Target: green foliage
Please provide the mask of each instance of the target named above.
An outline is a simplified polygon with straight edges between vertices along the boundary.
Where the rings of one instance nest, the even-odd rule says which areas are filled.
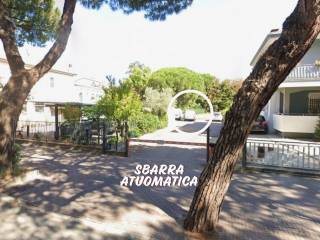
[[[17,165],[21,160],[21,146],[18,144],[14,144],[13,147],[13,155],[12,162],[13,166]]]
[[[67,104],[62,111],[63,116],[66,121],[69,122],[75,121],[79,121],[81,117],[81,111],[80,107],[76,106],[74,106]]]
[[[320,116],[319,118],[315,129],[314,136],[316,139],[320,139]]]
[[[207,95],[212,103],[215,111],[220,111],[224,113],[230,108],[233,102],[234,95],[236,94],[242,83],[242,81],[240,80],[226,80],[222,82],[220,82],[216,79],[214,77],[211,81],[207,81],[206,84],[206,91]]]
[[[5,0],[4,2],[8,8],[11,19],[14,21],[16,28],[16,38],[18,46],[23,46],[26,42],[36,46],[43,46],[48,41],[55,39],[58,28],[59,20],[61,15],[59,9],[57,8],[54,0],[49,0],[45,1],[41,0]]]
[[[12,20],[16,26],[16,37],[18,46],[23,46],[26,42],[36,46],[44,46],[47,41],[55,40],[59,24],[61,14],[59,10],[56,6],[56,0],[3,0],[4,4],[6,5]],[[167,15],[178,13],[192,4],[192,0],[174,0],[158,1],[136,0],[78,0],[85,8],[98,9],[104,4],[108,4],[113,11],[122,10],[124,14],[129,14],[135,11],[143,11],[146,19],[153,20],[165,20]]]
[[[177,14],[192,4],[193,0],[160,0],[156,1],[144,0],[79,0],[83,5],[89,8],[95,9],[99,9],[104,3],[108,4],[112,10],[122,10],[124,14],[129,14],[135,11],[143,11],[146,19],[153,20],[165,20],[167,15],[173,14]]]
[[[154,132],[154,131],[158,129],[163,128],[167,125],[166,118],[160,118],[157,116],[150,113],[146,113],[142,112],[140,113],[132,116],[129,120],[130,126],[129,124],[130,137],[138,137],[146,133]]]
[[[181,91],[189,89],[198,90],[205,93],[205,84],[209,75],[207,74],[200,74],[186,68],[179,68],[164,68],[157,71],[152,74],[149,81],[148,85],[154,89],[160,90],[169,88],[173,89],[174,93],[175,94]],[[177,106],[181,108],[187,108],[193,106],[198,96],[194,94],[185,94],[178,98],[177,102]],[[203,99],[201,104],[204,104]]]
[[[167,108],[173,95],[173,91],[171,88],[167,88],[161,91],[147,87],[145,91],[144,101],[143,104],[145,109],[159,116],[163,116],[167,113]]]
[[[120,121],[124,121],[128,120],[131,115],[137,114],[142,111],[142,103],[138,95],[134,92],[130,91],[130,89],[123,85],[118,86],[111,86],[105,89],[104,95],[98,102],[95,106],[87,108],[84,112],[85,117],[91,115],[91,119],[95,117],[102,116],[109,120]]]
[[[21,146],[18,144],[14,144],[12,148],[12,155],[10,159],[10,160],[12,164],[11,168],[2,168],[0,165],[0,179],[9,176],[17,176],[23,172],[22,168],[21,170],[18,163],[21,161]]]
[[[160,90],[168,88],[174,89],[174,94],[187,89],[193,89],[195,90],[204,91],[205,89],[203,78],[200,74],[186,68],[164,68],[157,71],[151,74],[148,86],[154,89],[158,89]]]
[[[103,114],[103,109],[100,108],[99,105],[95,104],[97,105],[90,106],[88,107],[84,107],[81,112],[82,116],[88,119],[89,120],[96,120],[100,118]]]
[[[138,62],[134,62],[129,65],[129,69],[128,72],[129,76],[128,78],[124,80],[123,84],[130,88],[137,93],[140,97],[142,99],[144,95],[146,87],[147,87],[148,83],[151,73],[151,69]]]

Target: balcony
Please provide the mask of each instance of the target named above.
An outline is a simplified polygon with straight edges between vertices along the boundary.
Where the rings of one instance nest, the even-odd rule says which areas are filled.
[[[315,128],[319,119],[319,116],[315,115],[300,115],[274,114],[273,117],[273,128],[278,131],[284,133],[302,133],[313,134],[315,130]]]
[[[303,64],[305,65],[300,65],[295,67],[290,73],[287,78],[286,81],[305,81],[320,80],[320,66],[317,66],[313,64]]]

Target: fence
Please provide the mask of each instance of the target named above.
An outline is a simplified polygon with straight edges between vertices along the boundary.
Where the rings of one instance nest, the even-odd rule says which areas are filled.
[[[266,168],[272,167],[296,170],[303,170],[315,172],[320,173],[320,144],[315,143],[303,142],[289,142],[280,140],[272,141],[265,139],[258,140],[248,139],[244,148],[243,153],[242,163],[243,167],[252,166],[258,166]]]
[[[57,125],[53,122],[19,121],[17,125],[16,136],[19,139],[31,139],[39,141],[56,141],[81,145],[87,145],[100,146],[103,153],[121,153],[127,156],[128,154],[128,131],[129,131],[127,122],[94,121],[82,121],[58,123]]]
[[[55,124],[54,122],[50,122],[30,121],[19,121],[17,125],[16,136],[18,138],[31,138],[37,140],[43,140],[47,141],[50,140],[54,140],[55,135]]]
[[[314,65],[315,64],[304,64],[306,65],[297,66],[291,71],[287,78],[288,81],[303,80],[316,80],[320,79],[320,71],[319,67]]]

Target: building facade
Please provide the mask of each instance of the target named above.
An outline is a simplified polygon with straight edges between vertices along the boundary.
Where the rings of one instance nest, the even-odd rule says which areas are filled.
[[[306,54],[288,76],[285,81],[281,84],[264,109],[264,114],[269,126],[269,131],[281,133],[284,136],[312,136],[319,119],[320,111],[320,39],[318,37]],[[265,39],[260,48],[252,60],[251,64],[253,67],[260,57],[268,47],[280,36],[280,32],[274,29]]]
[[[103,86],[102,82],[87,78],[83,78],[79,77],[74,73],[52,69],[43,77],[37,82],[31,91],[24,106],[20,116],[19,121],[24,121],[55,122],[55,106],[59,105],[59,122],[63,121],[63,117],[61,110],[65,104],[80,106],[92,105],[97,102],[97,101],[103,94]],[[0,84],[5,85],[11,74],[9,66],[6,59],[0,57]],[[31,68],[31,65],[26,64],[27,68]]]

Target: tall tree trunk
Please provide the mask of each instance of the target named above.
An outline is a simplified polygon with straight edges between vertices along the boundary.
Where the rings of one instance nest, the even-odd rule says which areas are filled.
[[[36,79],[32,79],[32,77],[28,71],[23,70],[11,77],[9,81],[5,86],[0,94],[0,169],[9,170],[10,172],[12,165],[12,160],[14,153],[12,148],[14,141],[16,126],[18,119],[24,103],[27,97],[32,86],[31,83],[36,81]]]
[[[28,95],[32,88],[39,79],[50,70],[60,57],[65,50],[71,30],[71,28],[73,21],[73,16],[77,0],[65,0],[62,15],[60,21],[59,28],[56,40],[44,58],[35,66],[28,70],[25,69],[23,60],[18,49],[15,37],[16,28],[11,19],[8,9],[6,9],[6,5],[0,0],[0,36],[7,59],[12,75],[8,82],[4,87],[0,93],[0,169],[10,170],[12,166],[13,149],[14,139],[17,122],[22,109],[22,107]]]
[[[281,83],[301,59],[310,47],[318,35],[320,30],[320,20],[319,16],[320,6],[320,0],[300,0],[292,14],[284,22],[281,36],[273,43],[261,57],[235,97],[234,102],[230,110],[227,114],[225,124],[217,141],[212,157],[201,174],[197,188],[187,216],[184,222],[185,229],[198,232],[209,231],[214,230],[218,221],[220,211],[223,200],[229,186],[235,165],[238,157],[243,147],[253,122]]]

